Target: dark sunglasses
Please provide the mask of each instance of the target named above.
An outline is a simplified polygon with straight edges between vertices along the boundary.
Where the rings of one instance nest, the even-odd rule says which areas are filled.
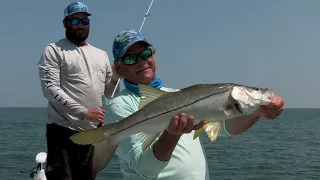
[[[122,58],[121,58],[123,62],[127,65],[132,65],[137,63],[138,61],[138,57],[142,58],[141,59],[146,61],[147,60],[155,53],[155,49],[153,48],[149,48],[144,50],[139,53],[135,54],[128,54],[126,55]]]
[[[79,25],[81,21],[82,25],[88,25],[90,23],[90,19],[86,18],[81,19],[77,18],[70,18],[72,19],[67,19],[68,22],[72,25]]]

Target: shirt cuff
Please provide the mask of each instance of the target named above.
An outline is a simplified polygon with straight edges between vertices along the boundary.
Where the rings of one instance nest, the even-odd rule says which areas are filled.
[[[234,135],[228,132],[226,125],[226,120],[224,120],[222,126],[220,134],[220,136],[225,137],[227,137],[234,136]]]

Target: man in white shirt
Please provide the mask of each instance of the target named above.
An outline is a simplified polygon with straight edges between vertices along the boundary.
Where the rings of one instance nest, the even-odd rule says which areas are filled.
[[[46,175],[48,180],[70,180],[75,179],[94,180],[97,174],[92,169],[91,160],[93,155],[92,146],[80,146],[72,143],[68,138],[73,134],[77,132],[90,129],[95,128],[104,121],[104,117],[103,96],[110,98],[118,78],[113,72],[107,53],[104,51],[91,45],[86,41],[89,34],[90,26],[90,19],[87,17],[91,16],[86,5],[80,2],[71,2],[65,7],[63,23],[66,30],[66,37],[54,43],[47,44],[38,64],[42,90],[45,98],[48,100],[48,106],[47,133],[46,131],[48,156],[47,163],[47,173]]]

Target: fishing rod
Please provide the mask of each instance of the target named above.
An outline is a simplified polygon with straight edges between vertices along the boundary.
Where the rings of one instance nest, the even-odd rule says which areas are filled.
[[[139,30],[138,32],[140,33],[145,22],[148,16],[150,16],[149,12],[153,3],[154,0],[151,0],[150,4],[146,13],[143,20]],[[113,98],[117,88],[118,87],[121,80],[121,78],[118,78],[118,79],[112,94],[110,98],[111,99]],[[102,126],[102,123],[100,123],[99,122],[98,127]],[[106,105],[105,104],[101,105],[105,108],[106,108]],[[109,99],[108,104],[109,106],[110,101]],[[106,101],[102,101],[103,103]]]
[[[142,22],[142,23],[138,32],[140,33],[145,22],[148,16],[150,16],[149,12],[153,3],[154,0],[151,0],[150,4],[146,13]],[[121,79],[119,78],[118,78],[117,82],[112,94],[110,99],[113,98],[114,95],[117,88],[119,84]]]
[[[140,33],[144,24],[144,23],[148,16],[150,16],[149,12],[153,3],[154,0],[151,0],[151,2],[147,11],[145,15],[142,23],[140,27],[139,32]]]

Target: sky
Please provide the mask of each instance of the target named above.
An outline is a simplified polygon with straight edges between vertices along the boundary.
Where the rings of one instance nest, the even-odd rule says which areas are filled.
[[[165,87],[180,88],[199,83],[224,83],[229,82],[255,86],[271,88],[285,100],[285,108],[320,108],[320,82],[319,77],[320,59],[320,0],[314,0],[171,0],[154,0],[149,16],[141,31],[157,50],[156,55],[157,75],[163,80]],[[50,1],[36,0],[29,1],[5,0],[1,4],[0,52],[1,56],[0,77],[0,107],[41,107],[46,106],[47,102],[43,95],[41,90],[37,64],[46,44],[57,41],[65,36],[62,21],[64,8],[69,1],[61,0]],[[101,1],[83,0],[91,12],[91,28],[88,42],[93,45],[106,51],[113,62],[112,49],[113,39],[121,30],[131,28],[138,31],[151,0],[109,0]]]

